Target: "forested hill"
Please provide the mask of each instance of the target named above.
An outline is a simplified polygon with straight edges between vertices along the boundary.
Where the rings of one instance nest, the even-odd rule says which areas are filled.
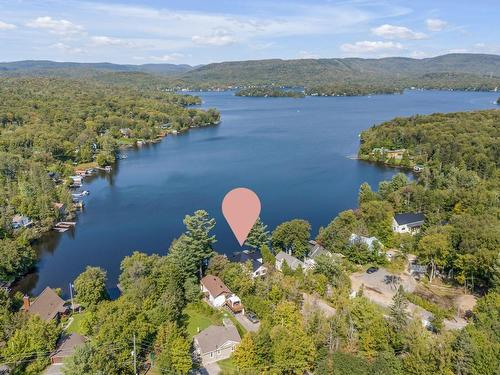
[[[201,83],[235,85],[260,84],[294,85],[307,86],[329,83],[375,81],[398,81],[418,84],[418,78],[422,77],[426,79],[454,81],[464,78],[473,78],[478,81],[493,80],[500,82],[500,56],[496,55],[476,54],[450,54],[432,58],[418,59],[395,57],[376,59],[346,58],[286,60],[278,59],[228,62],[209,64],[189,71],[181,75],[181,80],[195,84]]]
[[[27,60],[23,61],[9,62],[0,63],[0,76],[8,76],[12,77],[17,76],[70,77],[76,78],[106,73],[126,72],[145,73],[166,76],[179,75],[193,68],[189,65],[183,64],[179,65],[173,64],[153,64],[133,65],[115,64],[103,62],[99,63],[58,62],[42,60]]]

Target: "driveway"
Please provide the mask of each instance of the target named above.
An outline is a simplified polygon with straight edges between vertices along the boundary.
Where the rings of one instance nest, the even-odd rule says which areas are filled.
[[[235,317],[240,324],[248,331],[253,332],[257,332],[260,326],[260,322],[256,323],[252,323],[245,315],[241,314],[236,314]]]
[[[202,370],[201,368],[201,373],[204,375],[217,375],[222,371],[217,363],[209,363],[211,364],[206,364]]]
[[[60,364],[53,364],[48,367],[42,374],[45,375],[60,375],[64,374],[62,372],[63,365],[62,363]]]

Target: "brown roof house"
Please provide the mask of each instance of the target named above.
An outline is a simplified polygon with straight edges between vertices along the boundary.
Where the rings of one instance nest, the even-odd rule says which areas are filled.
[[[30,302],[30,298],[27,296],[24,297],[23,309],[27,312],[31,314],[35,314],[39,316],[42,320],[47,321],[55,319],[59,319],[60,315],[66,313],[67,309],[64,305],[65,305],[65,301],[59,297],[55,291],[51,287],[46,287],[38,297],[32,302]]]
[[[226,326],[210,326],[195,336],[194,337],[194,346],[201,358],[202,362],[204,365],[229,358],[236,347],[241,342],[241,338],[235,326],[231,324]]]
[[[234,313],[244,312],[243,306],[239,297],[232,293],[219,277],[212,275],[208,275],[201,279],[201,290],[207,299],[210,305],[216,308],[222,307],[225,305]]]

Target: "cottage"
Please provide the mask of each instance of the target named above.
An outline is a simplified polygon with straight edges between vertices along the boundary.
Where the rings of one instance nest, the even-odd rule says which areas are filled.
[[[331,257],[332,253],[327,250],[322,246],[319,244],[314,240],[310,240],[308,244],[309,248],[309,251],[307,256],[306,256],[304,261],[306,268],[313,268],[316,264],[316,263],[315,259],[323,255]]]
[[[85,342],[85,337],[80,335],[76,333],[70,333],[72,334],[62,336],[58,342],[56,351],[52,354],[50,359],[52,364],[62,364],[66,358],[71,356],[74,352],[77,346],[83,345]]]
[[[367,237],[359,235],[352,233],[349,239],[349,243],[350,245],[361,244],[359,243],[364,244],[367,246],[370,251],[374,251],[375,247],[378,246],[380,250],[383,246],[381,242],[375,237]]]
[[[282,271],[283,264],[286,262],[286,264],[293,270],[297,270],[300,266],[303,270],[304,269],[306,268],[304,262],[303,262],[289,254],[286,253],[282,251],[277,254],[275,258],[276,260],[275,265],[276,269]]]
[[[32,226],[33,222],[29,217],[17,214],[12,218],[12,229],[28,228],[28,227]]]
[[[201,279],[201,290],[204,294],[210,304],[214,307],[218,308],[222,307],[225,303],[228,296],[232,294],[230,290],[222,281],[218,276],[208,275]]]
[[[236,253],[231,256],[231,261],[241,263],[245,263],[250,262],[252,267],[252,278],[254,278],[265,275],[267,272],[267,268],[263,264],[263,259],[259,251],[254,251],[244,250],[244,251]]]
[[[406,233],[415,234],[419,232],[421,227],[424,223],[425,218],[422,213],[402,213],[400,214],[396,214],[393,219],[392,226],[393,231],[397,233]]]
[[[194,337],[194,346],[201,358],[203,364],[213,363],[221,360],[229,358],[234,351],[237,345],[241,342],[241,338],[235,326],[234,325],[222,326],[216,326],[212,325],[195,336]]]
[[[55,291],[51,287],[46,287],[38,297],[31,303],[29,296],[24,296],[23,301],[23,310],[28,313],[37,315],[43,320],[47,322],[53,320],[59,320],[60,316],[66,313],[67,309],[65,305],[65,301],[59,297]]]

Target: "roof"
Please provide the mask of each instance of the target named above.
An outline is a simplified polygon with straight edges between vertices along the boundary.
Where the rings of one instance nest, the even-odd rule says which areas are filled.
[[[262,257],[260,252],[258,251],[252,251],[246,250],[241,252],[235,253],[231,255],[231,261],[241,263],[245,263],[249,261],[251,262],[253,272],[257,271],[262,265],[263,263]]]
[[[28,312],[30,313],[39,315],[42,320],[46,321],[50,321],[56,317],[58,313],[62,313],[66,310],[64,306],[65,303],[64,300],[59,297],[52,288],[46,287],[42,292],[30,305]]]
[[[394,218],[398,225],[418,226],[419,226],[423,225],[425,219],[424,214],[420,213],[403,213],[399,214],[395,214]]]
[[[310,240],[309,243],[309,252],[308,256],[313,259],[321,255],[330,255],[332,254],[314,240]]]
[[[210,294],[211,295],[215,298],[222,294],[228,293],[229,294],[231,293],[230,289],[227,287],[219,277],[211,275],[208,275],[201,279],[201,281],[202,285],[207,289]]]
[[[235,326],[234,325],[222,326],[216,326],[212,325],[195,336],[194,337],[202,354],[208,353],[218,349],[228,342],[238,343],[242,340]]]
[[[76,333],[72,333],[64,336],[58,341],[58,346],[52,357],[56,356],[59,357],[66,357],[72,355],[76,347],[85,343],[85,337],[80,335]]]
[[[282,251],[280,251],[276,256],[276,261],[283,262],[281,261],[286,261],[287,265],[293,270],[297,269],[299,266],[304,267],[304,263],[298,259]]]
[[[358,243],[362,243],[367,245],[369,249],[373,249],[374,244],[377,242],[381,244],[379,240],[375,237],[367,237],[359,235],[353,233],[350,237],[349,241],[351,244]]]

